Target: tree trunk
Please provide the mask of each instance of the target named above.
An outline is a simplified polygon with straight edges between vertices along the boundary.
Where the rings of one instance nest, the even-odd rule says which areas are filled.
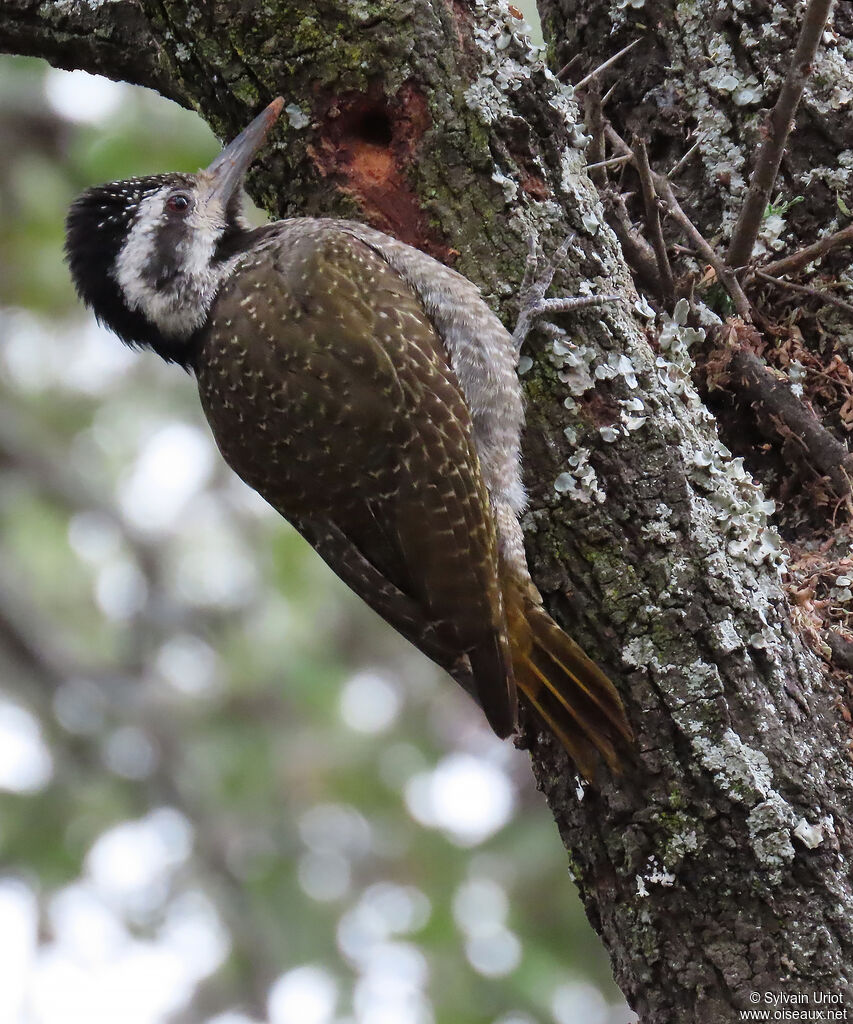
[[[272,97],[284,92],[287,105],[277,144],[267,149],[249,182],[253,197],[275,215],[338,214],[358,217],[442,258],[478,283],[499,313],[511,321],[530,234],[550,253],[571,230],[577,239],[556,281],[556,293],[620,292],[626,301],[559,319],[564,335],[537,335],[523,363],[528,399],[525,464],[532,505],[524,520],[533,575],[553,613],[601,663],[621,689],[637,736],[637,761],[620,777],[582,787],[556,742],[530,728],[524,739],[564,841],[591,920],[610,950],[617,982],[647,1024],[733,1021],[763,993],[829,993],[853,1005],[853,840],[848,819],[851,772],[839,695],[797,633],[782,588],[785,558],[761,491],[718,440],[715,421],[691,384],[688,346],[699,338],[679,313],[659,320],[638,295],[584,168],[587,137],[575,103],[528,42],[513,6],[479,0],[383,0],[318,5],[307,0],[252,6],[228,0],[200,5],[174,1],[105,5],[7,0],[0,15],[0,48],[149,85],[198,108],[222,137],[233,135]],[[605,14],[566,2],[542,5],[554,38],[603,26]],[[626,92],[646,80],[624,75]]]

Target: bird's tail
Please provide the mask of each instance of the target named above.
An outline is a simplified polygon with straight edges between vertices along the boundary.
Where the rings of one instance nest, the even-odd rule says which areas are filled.
[[[620,697],[608,677],[556,623],[542,607],[541,598],[531,582],[520,583],[514,578],[504,588],[504,593],[516,683],[534,710],[565,748],[584,777],[591,780],[595,773],[597,751],[614,772],[620,772],[624,758],[634,739]]]

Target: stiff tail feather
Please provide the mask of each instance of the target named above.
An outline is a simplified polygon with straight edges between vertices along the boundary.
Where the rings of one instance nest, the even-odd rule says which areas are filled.
[[[633,741],[633,734],[627,721],[621,699],[608,677],[554,621],[532,595],[524,592],[516,584],[505,589],[505,595],[514,671],[517,685],[535,711],[565,748],[584,777],[591,780],[595,773],[596,752],[602,756],[612,771],[619,773],[626,753]]]

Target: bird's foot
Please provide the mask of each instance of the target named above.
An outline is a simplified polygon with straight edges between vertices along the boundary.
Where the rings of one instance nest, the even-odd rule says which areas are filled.
[[[512,337],[519,352],[535,321],[542,316],[568,312],[587,307],[618,301],[621,296],[607,295],[544,298],[550,287],[557,269],[562,265],[576,237],[573,233],[567,236],[548,259],[541,260],[537,239],[531,234],[528,238],[528,254],[526,260],[524,277],[520,288],[520,311]]]

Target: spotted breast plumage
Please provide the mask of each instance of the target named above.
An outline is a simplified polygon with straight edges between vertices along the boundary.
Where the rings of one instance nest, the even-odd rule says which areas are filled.
[[[242,259],[215,301],[196,363],[201,401],[226,461],[294,525],[341,577],[398,630],[452,673],[462,652],[467,652],[481,691],[477,695],[494,726],[505,733],[511,730],[514,699],[506,684],[509,653],[503,634],[501,600],[496,573],[487,570],[496,560],[496,538],[473,441],[471,419],[443,347],[410,289],[373,250],[334,221],[303,222],[288,221]],[[464,562],[455,555],[460,549],[471,553]],[[466,683],[472,674],[456,668]],[[266,288],[271,273],[278,287]]]
[[[596,749],[615,768],[631,736],[619,697],[609,680],[547,614],[527,570],[518,516],[525,499],[518,466],[522,405],[511,338],[469,281],[424,254],[358,222],[298,217],[251,230],[239,214],[239,183],[281,107],[277,99],[204,172],[114,183],[85,192],[69,213],[67,253],[80,295],[127,343],[146,346],[194,371],[206,416],[225,461],[294,525],[343,580],[397,630],[462,684],[480,705],[498,736],[511,735],[517,722],[516,683],[587,776],[592,775]]]

